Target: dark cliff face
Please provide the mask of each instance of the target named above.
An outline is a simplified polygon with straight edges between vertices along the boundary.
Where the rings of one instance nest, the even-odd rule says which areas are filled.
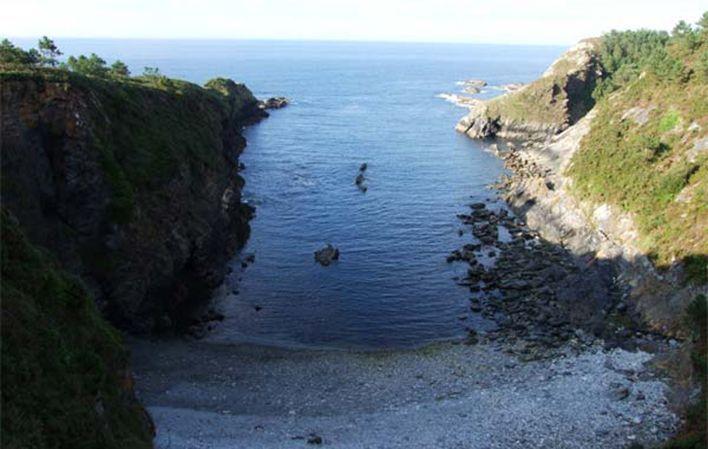
[[[31,241],[52,251],[60,260],[64,268],[82,277],[105,315],[120,328],[143,332],[175,324],[188,302],[204,298],[224,277],[227,260],[246,238],[251,208],[241,203],[242,179],[237,175],[237,157],[246,144],[241,134],[242,126],[264,116],[246,87],[224,79],[212,80],[206,88],[165,78],[129,80],[101,80],[55,71],[25,74],[3,74],[0,83],[2,131],[2,203],[12,212]]]

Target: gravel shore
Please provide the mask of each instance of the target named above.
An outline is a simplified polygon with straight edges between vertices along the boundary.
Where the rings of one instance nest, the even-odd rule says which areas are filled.
[[[131,342],[139,396],[157,423],[157,448],[293,448],[317,445],[340,448],[624,448],[635,442],[650,446],[669,437],[679,422],[669,409],[665,396],[667,385],[646,367],[652,355],[596,346],[579,353],[569,348],[555,358],[524,362],[492,343],[473,346],[442,344],[420,349],[385,352],[362,352],[295,350],[180,340],[157,341],[135,340]]]

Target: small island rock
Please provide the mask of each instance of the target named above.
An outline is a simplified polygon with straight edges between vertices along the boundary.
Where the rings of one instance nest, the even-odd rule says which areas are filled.
[[[339,260],[339,250],[332,245],[328,244],[323,248],[314,252],[315,260],[323,266],[328,266],[335,260]]]

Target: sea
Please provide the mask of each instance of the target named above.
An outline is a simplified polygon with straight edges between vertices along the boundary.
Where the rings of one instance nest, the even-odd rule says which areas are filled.
[[[469,203],[495,199],[489,187],[504,171],[502,162],[481,144],[454,131],[454,126],[467,110],[441,98],[441,94],[461,94],[463,80],[480,79],[488,83],[475,98],[489,98],[502,93],[505,84],[533,81],[563,51],[564,47],[453,44],[284,41],[59,39],[55,41],[66,56],[95,53],[109,62],[122,59],[137,76],[147,67],[156,67],[165,75],[201,84],[215,77],[228,77],[246,84],[259,99],[282,95],[291,101],[287,108],[271,111],[271,117],[244,130],[248,144],[240,159],[245,166],[241,174],[245,180],[244,199],[257,209],[246,246],[232,257],[230,274],[214,295],[211,306],[225,315],[205,339],[217,342],[312,348],[372,350],[415,347],[435,342],[464,339],[468,329],[486,325],[483,319],[470,312],[470,291],[455,282],[466,273],[466,264],[446,263],[448,253],[475,239],[462,226],[456,215],[469,211]],[[340,249],[340,259],[325,268],[314,261],[314,252],[329,243]],[[353,182],[364,162],[365,193]],[[244,269],[241,263],[251,255],[254,261]],[[28,40],[15,41],[24,46],[33,44]]]

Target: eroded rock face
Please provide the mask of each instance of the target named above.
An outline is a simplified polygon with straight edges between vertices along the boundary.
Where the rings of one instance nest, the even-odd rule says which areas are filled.
[[[593,107],[594,101],[591,95],[597,80],[602,74],[596,56],[596,40],[584,40],[566,52],[549,67],[541,78],[527,85],[519,86],[503,96],[479,103],[473,106],[468,115],[461,119],[455,129],[475,139],[498,137],[510,139],[524,139],[543,140],[562,131],[575,123]]]
[[[695,296],[706,289],[701,286],[681,285],[676,269],[659,275],[649,259],[638,246],[639,233],[631,215],[610,204],[595,204],[578,198],[571,193],[573,181],[564,174],[575,153],[579,151],[583,137],[589,132],[596,113],[591,111],[575,125],[544,143],[528,144],[500,153],[512,175],[504,179],[498,185],[506,202],[515,213],[524,218],[528,226],[548,241],[558,245],[577,255],[589,254],[598,260],[611,262],[616,273],[615,283],[626,286],[626,294],[631,314],[639,318],[647,327],[665,334],[681,336],[685,330],[681,312]],[[577,290],[589,300],[577,311],[596,309],[602,298],[598,289]],[[584,282],[570,282],[567,291],[593,284],[592,280],[584,279]]]
[[[241,134],[242,126],[264,116],[247,87],[223,79],[210,82],[207,89],[185,83],[183,93],[133,83],[66,78],[59,80],[28,76],[1,80],[2,146],[2,202],[18,219],[31,241],[52,251],[66,269],[82,277],[105,315],[117,326],[139,332],[151,331],[165,315],[177,324],[186,305],[203,297],[224,278],[226,261],[247,236],[251,208],[241,202],[242,179],[237,174],[237,156],[246,144]]]

